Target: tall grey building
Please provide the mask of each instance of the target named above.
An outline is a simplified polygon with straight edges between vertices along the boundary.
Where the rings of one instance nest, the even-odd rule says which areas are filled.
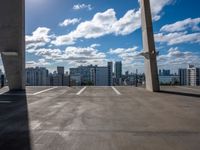
[[[119,62],[115,62],[115,75],[117,79],[120,79],[122,76],[122,63],[120,60]]]
[[[122,63],[120,60],[119,62],[115,62],[115,84],[117,85],[121,85],[122,77]]]
[[[108,65],[108,86],[112,86],[113,84],[113,77],[112,79],[113,73],[113,62],[108,62],[107,67]]]
[[[108,67],[96,67],[95,70],[95,85],[98,86],[108,86],[109,84],[109,78],[108,71]]]
[[[63,86],[64,84],[64,67],[60,66],[58,66],[57,69],[57,77],[55,79],[56,83],[57,81],[57,86]]]
[[[179,71],[178,72],[180,85],[187,85],[187,69],[179,69]]]
[[[45,68],[41,67],[37,67],[35,68],[27,68],[25,72],[26,74],[26,84],[29,86],[46,86],[48,83],[48,70]]]

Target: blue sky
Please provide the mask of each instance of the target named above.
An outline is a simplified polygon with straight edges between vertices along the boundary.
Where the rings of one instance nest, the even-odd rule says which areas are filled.
[[[107,61],[122,61],[124,70],[134,71],[137,67],[142,73],[144,67],[143,64],[143,58],[138,55],[142,50],[142,43],[140,17],[140,12],[138,0],[92,0],[26,0],[26,59],[27,67],[41,66],[46,67],[52,71],[58,66],[65,66],[66,69],[81,65],[95,64],[100,65],[106,65]],[[156,49],[161,52],[158,58],[158,64],[159,68],[171,69],[175,71],[180,67],[187,67],[187,64],[195,64],[198,68],[200,65],[200,17],[199,8],[200,2],[196,0],[150,0],[152,7],[153,21],[156,45]]]

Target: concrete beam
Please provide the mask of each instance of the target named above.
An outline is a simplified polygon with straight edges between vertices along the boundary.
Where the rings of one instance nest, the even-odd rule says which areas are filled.
[[[150,4],[149,0],[141,0],[141,9],[142,25],[142,29],[143,43],[144,53],[148,54],[148,57],[145,57],[145,67],[146,85],[146,89],[153,92],[157,92],[160,91],[158,75],[157,62],[156,58],[156,54],[154,38],[152,23],[152,19],[151,12]]]
[[[9,89],[12,90],[24,90],[25,88],[24,80],[25,74],[25,11],[25,0],[1,0],[0,3],[0,51],[2,54],[2,59],[5,70],[6,76],[8,81]]]

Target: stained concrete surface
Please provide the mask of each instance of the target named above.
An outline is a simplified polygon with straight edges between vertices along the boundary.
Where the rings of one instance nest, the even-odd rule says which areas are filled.
[[[84,87],[56,87],[51,90],[52,87],[27,87],[26,92],[18,94],[14,93],[5,93],[7,89],[0,89],[0,149],[3,150],[48,150],[134,150],[200,150],[200,87],[193,88],[189,87],[162,87],[160,93],[151,93],[142,88],[130,87],[115,87],[122,95],[118,95],[111,87],[88,87],[78,95],[76,94]],[[40,94],[34,95],[32,94],[40,92]]]

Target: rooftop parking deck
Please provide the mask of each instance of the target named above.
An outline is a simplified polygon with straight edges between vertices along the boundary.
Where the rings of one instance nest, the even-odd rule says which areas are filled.
[[[27,87],[25,92],[15,92],[9,93],[7,87],[0,89],[0,149],[3,150],[64,150],[151,150],[196,150],[200,149],[200,87],[161,87],[162,91],[158,93],[151,93],[142,88],[130,87]]]

